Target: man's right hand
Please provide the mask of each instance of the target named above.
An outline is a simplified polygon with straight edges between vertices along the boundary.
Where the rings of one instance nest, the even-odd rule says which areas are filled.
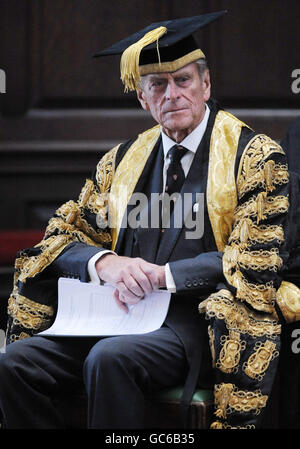
[[[152,264],[140,258],[133,258],[111,254],[106,254],[97,261],[95,266],[100,279],[117,288],[114,295],[118,305],[124,310],[128,311],[126,304],[135,304],[153,291],[165,286],[165,271],[163,266]]]

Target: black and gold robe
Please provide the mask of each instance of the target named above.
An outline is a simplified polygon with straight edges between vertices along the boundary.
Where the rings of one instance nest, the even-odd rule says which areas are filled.
[[[211,104],[210,120],[204,137],[201,180],[205,199],[206,228],[201,242],[195,242],[193,257],[188,257],[193,247],[184,252],[181,239],[180,247],[173,231],[169,236],[175,249],[163,263],[169,262],[179,296],[198,298],[199,313],[205,313],[209,321],[208,331],[213,365],[216,373],[215,390],[216,420],[211,427],[251,427],[258,426],[273,384],[280,349],[281,317],[290,315],[295,319],[289,300],[291,296],[287,292],[293,291],[293,299],[299,297],[298,287],[283,279],[289,260],[288,212],[289,204],[289,176],[285,155],[280,146],[265,135],[255,133],[237,118]],[[73,265],[79,253],[84,261],[103,248],[118,249],[122,232],[122,221],[130,198],[144,175],[148,162],[159,147],[160,127],[157,126],[139,135],[137,139],[113,148],[100,160],[93,178],[87,180],[77,201],[69,201],[59,208],[49,223],[43,240],[33,248],[21,251],[16,261],[14,287],[9,300],[7,342],[28,337],[50,326],[55,316],[57,300],[57,280],[59,276],[79,277],[83,281],[88,281],[87,264]],[[186,302],[185,308],[195,307],[195,302]],[[201,341],[192,341],[193,348],[201,345]],[[199,243],[202,253],[196,256]]]

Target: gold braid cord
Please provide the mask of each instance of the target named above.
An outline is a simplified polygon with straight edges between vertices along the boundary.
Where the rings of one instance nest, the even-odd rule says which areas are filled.
[[[270,243],[274,241],[281,243],[284,241],[284,235],[282,226],[274,225],[257,225],[249,218],[245,217],[238,221],[229,239],[228,243],[232,244],[236,242],[240,242],[240,247],[247,248],[251,245],[256,244]]]
[[[263,189],[267,192],[272,192],[277,184],[286,184],[289,179],[287,169],[287,164],[276,164],[274,160],[267,160],[272,154],[277,153],[284,154],[282,148],[275,142],[267,136],[260,134],[262,135],[257,135],[250,141],[245,150],[242,157],[237,181],[238,195],[240,199],[247,193],[254,190],[259,187]]]
[[[54,314],[54,309],[52,305],[45,305],[22,296],[18,291],[17,285],[18,281],[23,283],[39,274],[52,263],[71,242],[81,242],[89,245],[102,247],[111,243],[111,237],[110,232],[105,224],[107,222],[108,194],[111,184],[114,171],[115,159],[118,148],[117,146],[103,156],[98,165],[95,180],[87,179],[76,202],[70,201],[60,206],[47,226],[44,239],[36,245],[29,255],[28,251],[21,251],[20,256],[16,259],[13,291],[9,299],[8,312],[9,321],[8,328],[8,333],[11,341],[27,337],[48,327]],[[96,227],[88,221],[87,213],[95,217]],[[13,331],[18,328],[18,332]]]
[[[8,302],[8,312],[13,318],[13,324],[18,326],[20,325],[28,329],[38,330],[40,331],[46,328],[50,323],[52,317],[54,313],[53,307],[37,303],[28,299],[21,295],[17,294],[12,294]],[[18,339],[16,335],[11,336],[11,340]],[[28,335],[24,333],[19,337],[23,338]]]
[[[215,338],[213,328],[212,330],[211,326],[208,326],[208,330],[209,342],[211,352],[212,360],[212,366],[214,369],[216,365],[216,361],[215,344]]]
[[[280,146],[265,135],[255,135],[244,149],[239,166],[236,184],[237,190],[237,199],[232,220],[232,230],[224,250],[223,261],[223,271],[228,284],[233,287],[234,294],[225,289],[211,295],[199,305],[199,313],[205,313],[210,322],[209,331],[209,339],[216,375],[215,395],[216,419],[210,428],[254,428],[259,414],[266,405],[276,367],[275,360],[279,354],[278,350],[281,328],[275,308],[276,293],[281,281],[280,272],[283,265],[281,254],[281,246],[285,243],[284,226],[289,205],[288,192],[288,183],[289,179],[285,155]]]
[[[218,362],[216,364],[217,368],[226,373],[238,372],[237,371],[240,360],[241,351],[245,350],[246,343],[245,341],[241,341],[241,337],[240,333],[236,331],[230,330],[228,335],[223,335],[220,340],[222,347],[219,358]]]
[[[260,391],[254,391],[238,390],[237,387],[230,383],[227,384],[223,383],[215,385],[216,416],[220,418],[226,418],[228,414],[232,413],[234,411],[247,413],[251,411],[258,415],[263,407],[265,407],[267,400],[267,396],[262,394]]]
[[[264,314],[262,315],[250,310],[242,304],[236,301],[232,294],[227,290],[225,289],[213,294],[199,305],[199,309],[200,313],[206,312],[207,318],[216,318],[224,321],[228,330],[233,331],[239,334],[246,334],[255,338],[267,336],[270,338],[274,338],[281,333],[281,325],[268,314]]]
[[[279,356],[279,352],[276,348],[276,344],[272,341],[266,340],[265,343],[259,342],[261,341],[256,342],[254,349],[254,353],[249,357],[248,361],[243,364],[243,368],[245,373],[251,378],[261,381],[267,370],[269,366],[271,360],[278,356]]]
[[[287,212],[289,207],[289,201],[287,196],[279,195],[275,197],[267,197],[266,193],[262,192],[257,195],[252,197],[247,201],[243,204],[239,205],[235,211],[235,225],[242,219],[249,218],[254,218],[255,222],[253,223],[259,224],[262,220],[266,220],[278,214],[283,214]]]

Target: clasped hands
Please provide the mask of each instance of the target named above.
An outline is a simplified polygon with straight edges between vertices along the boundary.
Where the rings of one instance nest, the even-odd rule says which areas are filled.
[[[142,299],[148,294],[160,288],[166,287],[165,272],[165,267],[147,262],[141,258],[132,258],[109,253],[101,257],[96,263],[96,269],[99,277],[102,281],[106,282],[115,287],[114,297],[117,304],[123,311],[128,312],[127,304],[135,304]]]

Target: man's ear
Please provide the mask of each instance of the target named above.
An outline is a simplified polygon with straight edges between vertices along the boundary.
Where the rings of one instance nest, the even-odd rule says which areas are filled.
[[[142,106],[144,110],[149,110],[149,108],[148,104],[146,100],[145,93],[140,89],[138,89],[137,92],[137,97]]]
[[[210,70],[206,70],[203,76],[204,92],[204,101],[206,102],[209,100],[211,93],[210,73],[209,71]]]

